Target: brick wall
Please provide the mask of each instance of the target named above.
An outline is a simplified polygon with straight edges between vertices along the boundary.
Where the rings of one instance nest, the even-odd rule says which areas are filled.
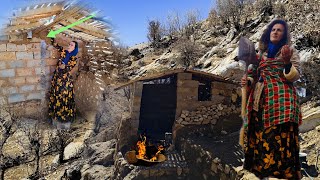
[[[45,89],[41,86],[40,81],[43,75],[47,69],[45,68],[45,64],[43,64],[41,57],[41,42],[36,42],[32,43],[26,44],[2,43],[0,46],[0,84],[1,90],[0,94],[5,97],[6,103],[14,103],[37,99],[42,100],[45,94]]]

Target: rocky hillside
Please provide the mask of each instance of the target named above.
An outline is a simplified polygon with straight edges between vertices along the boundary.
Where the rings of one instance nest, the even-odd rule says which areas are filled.
[[[186,35],[185,30],[178,35],[169,35],[162,37],[157,46],[152,43],[144,43],[131,47],[128,58],[125,61],[128,66],[119,73],[127,78],[132,79],[171,69],[182,68],[192,68],[220,75],[238,82],[244,73],[244,64],[237,59],[238,49],[238,43],[241,36],[245,36],[255,43],[256,49],[258,46],[258,42],[264,29],[273,19],[278,18],[285,19],[290,26],[292,46],[297,49],[300,57],[302,76],[301,81],[298,86],[307,87],[306,97],[301,102],[310,101],[302,105],[303,118],[304,122],[301,128],[301,152],[307,153],[307,164],[303,173],[303,179],[309,179],[308,175],[315,179],[320,179],[319,170],[317,173],[317,158],[320,146],[318,138],[319,134],[320,117],[319,98],[319,89],[320,77],[317,72],[320,68],[320,0],[314,0],[307,1],[301,0],[273,0],[271,5],[266,5],[264,0],[258,0],[246,7],[247,18],[240,28],[223,22],[218,15],[219,13],[212,11],[208,18],[192,25],[193,33]],[[242,179],[253,179],[255,178],[251,173],[244,172]]]
[[[257,45],[260,37],[267,24],[274,18],[282,18],[288,21],[291,29],[293,46],[298,50],[302,62],[312,61],[320,58],[320,39],[319,0],[311,0],[307,2],[300,0],[291,1],[285,0],[274,1],[270,7],[263,5],[264,0],[259,0],[254,3],[246,6],[251,10],[247,14],[245,23],[243,23],[241,28],[237,28],[231,24],[221,22],[221,19],[213,10],[206,20],[196,23],[192,25],[193,33],[186,36],[184,31],[176,36],[165,36],[161,39],[159,48],[153,47],[151,43],[140,44],[130,48],[130,54],[126,62],[131,61],[131,65],[124,69],[124,74],[130,78],[133,78],[180,67],[186,67],[185,59],[190,59],[190,63],[189,68],[196,68],[208,72],[221,75],[227,78],[238,80],[242,76],[244,67],[241,61],[235,61],[238,53],[238,41],[241,36],[247,37]]]

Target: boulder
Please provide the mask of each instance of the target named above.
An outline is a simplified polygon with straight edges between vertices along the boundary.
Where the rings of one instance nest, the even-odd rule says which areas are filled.
[[[107,166],[113,164],[113,157],[115,152],[115,148],[116,140],[114,139],[106,142],[104,142],[92,144],[88,147],[92,150],[90,154],[91,157],[90,162],[94,165],[102,165]]]
[[[81,170],[81,172],[83,179],[111,179],[113,176],[115,169],[113,166],[110,167],[106,167],[101,165],[95,165],[91,166],[85,165]]]
[[[83,142],[70,142],[72,143],[68,144],[64,150],[64,160],[68,160],[77,156],[82,152],[85,146]]]

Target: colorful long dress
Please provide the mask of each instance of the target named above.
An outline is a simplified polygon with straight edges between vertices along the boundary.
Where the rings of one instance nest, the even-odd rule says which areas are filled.
[[[297,80],[297,53],[292,56],[292,66],[289,74],[284,74],[284,63],[280,56],[276,56],[276,58],[267,58],[267,54],[265,53],[258,56],[261,60],[257,71],[252,71],[250,75],[256,82],[250,90],[247,106],[247,113],[248,123],[246,129],[244,153],[245,157],[244,168],[252,172],[259,178],[268,177],[272,177],[290,179],[297,179],[297,171],[300,171],[299,152],[298,127],[302,121],[300,108],[293,81]],[[259,90],[254,87],[259,83],[262,90],[260,94],[254,92]],[[258,109],[253,107],[258,105]]]
[[[75,67],[77,63],[77,59],[75,56],[71,56],[69,60],[64,69],[60,69],[58,66],[62,64],[62,60],[66,55],[66,51],[60,46],[52,40],[53,46],[59,50],[62,59],[59,59],[55,70],[53,76],[51,83],[51,88],[49,92],[50,96],[49,101],[49,116],[52,121],[67,122],[72,122],[75,118],[75,109],[74,90],[74,86],[72,78],[70,74],[71,69]]]

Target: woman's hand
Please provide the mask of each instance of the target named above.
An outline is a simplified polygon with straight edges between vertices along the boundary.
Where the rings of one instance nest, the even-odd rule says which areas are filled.
[[[243,87],[247,85],[248,84],[248,80],[246,76],[247,75],[244,75],[241,80],[241,84],[240,82],[241,86],[242,87]]]
[[[293,51],[288,45],[284,45],[281,49],[281,55],[283,59],[285,64],[289,64],[290,62],[291,56],[292,58]]]
[[[61,69],[65,69],[65,64],[60,64],[59,67]]]

